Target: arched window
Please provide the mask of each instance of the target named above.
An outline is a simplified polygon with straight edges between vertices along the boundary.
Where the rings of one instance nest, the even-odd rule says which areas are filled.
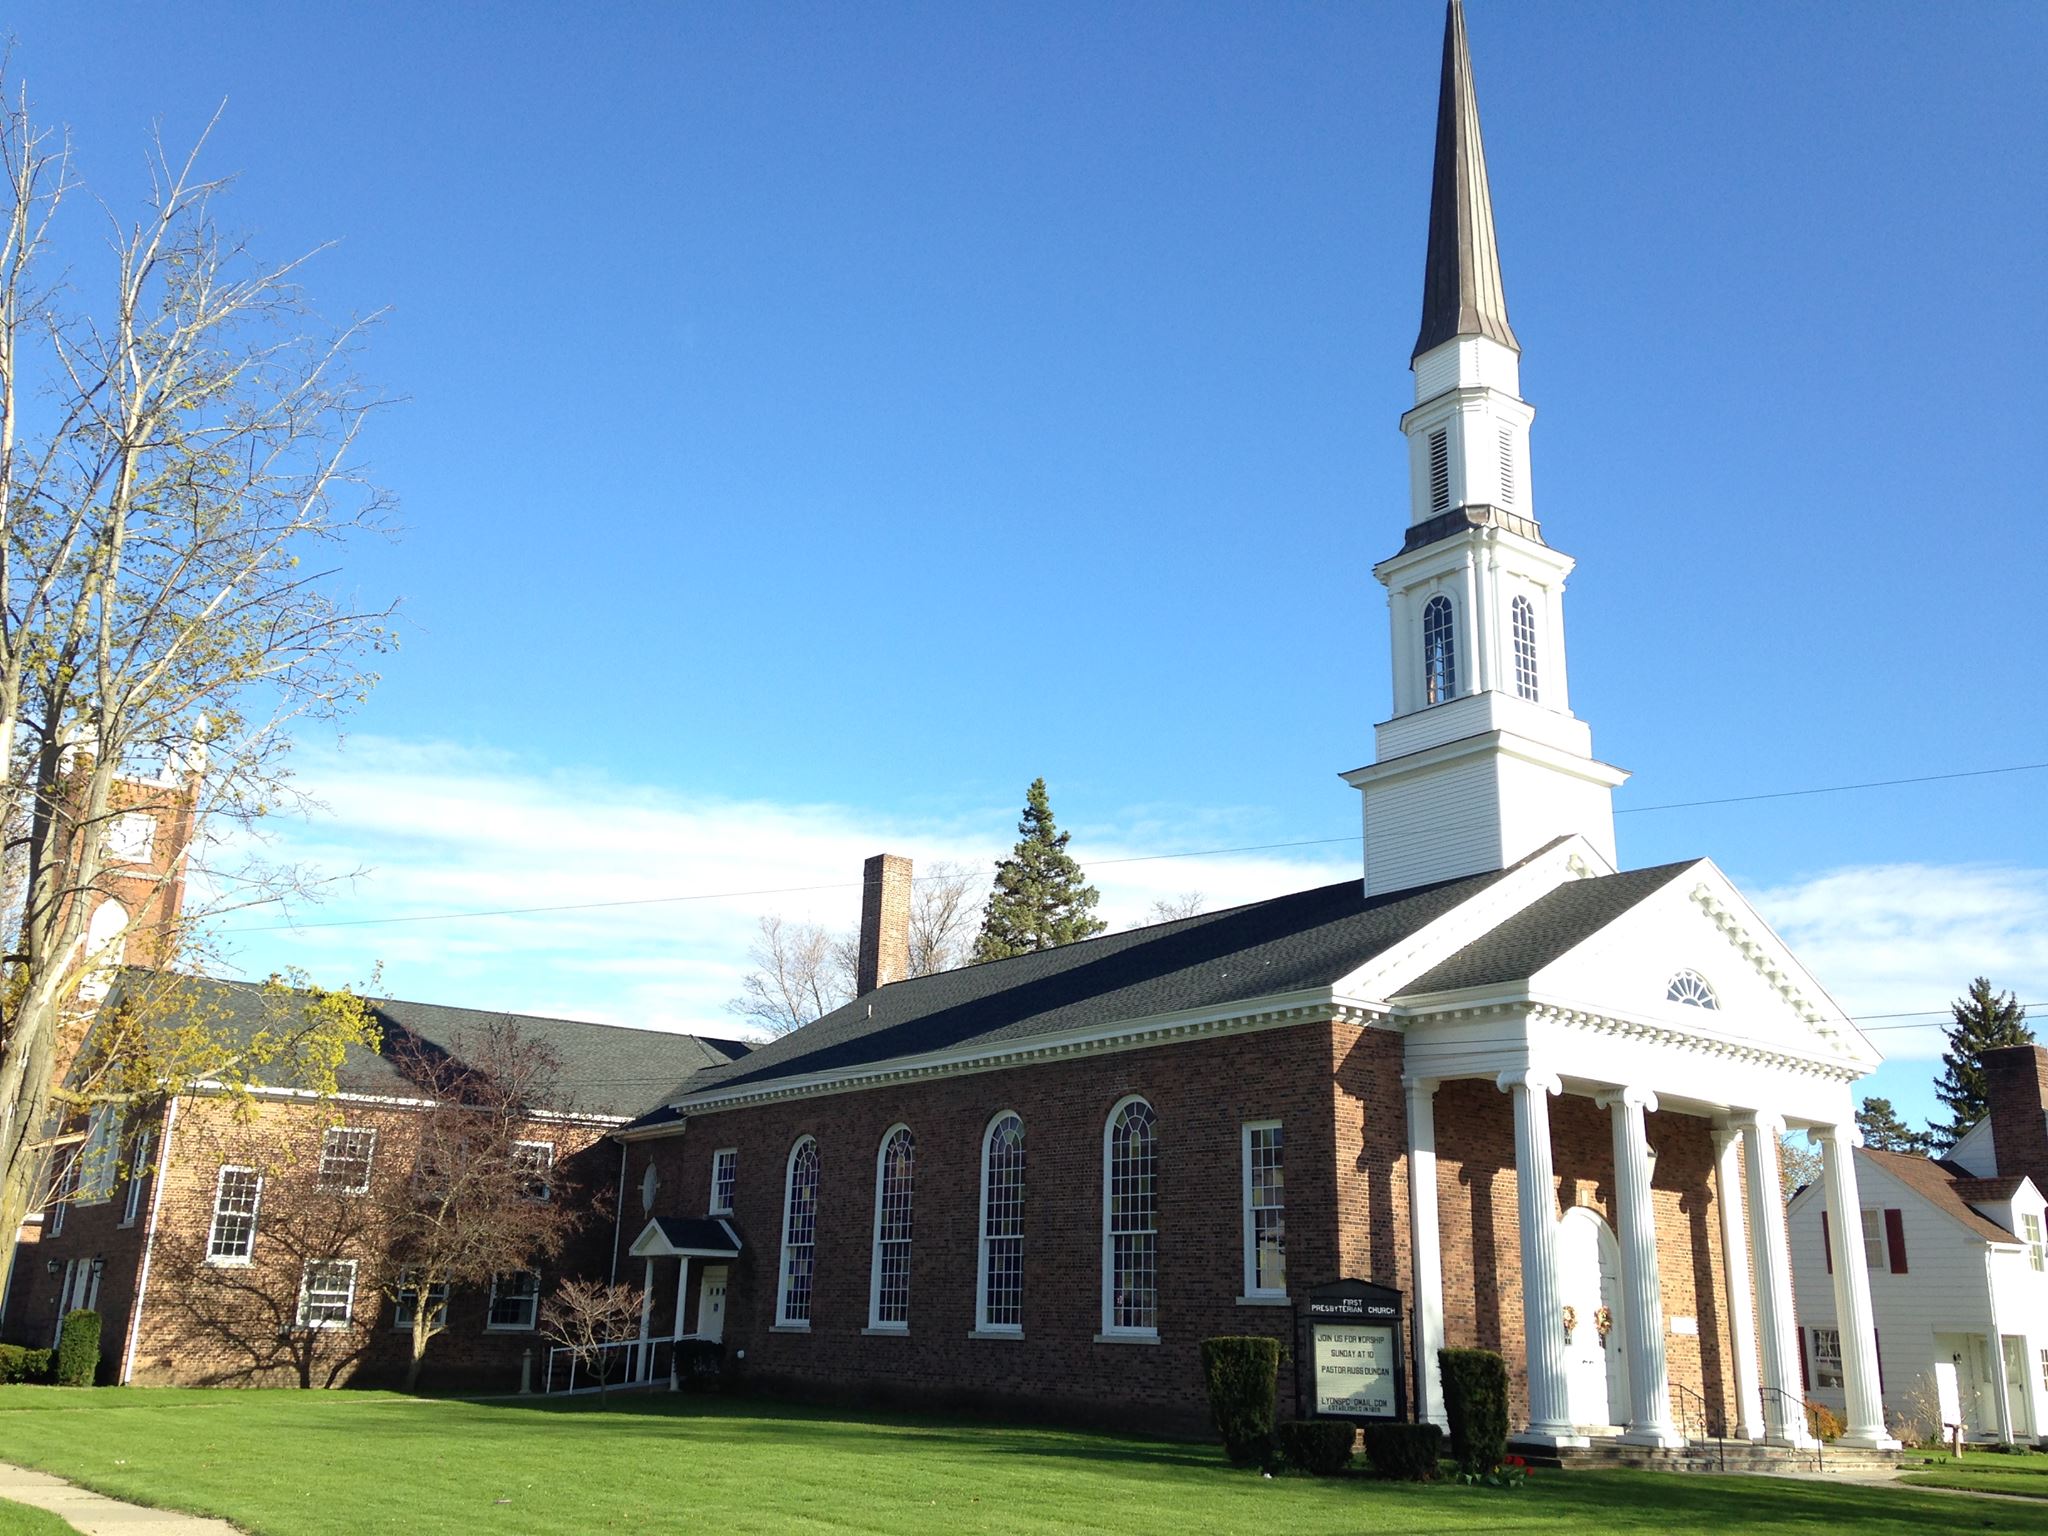
[[[1425,702],[1432,705],[1448,701],[1457,694],[1457,679],[1452,604],[1448,598],[1440,594],[1429,599],[1423,610],[1423,636],[1425,671]]]
[[[1157,1329],[1158,1268],[1157,1257],[1157,1125],[1151,1105],[1136,1096],[1119,1102],[1106,1125],[1104,1155],[1104,1229],[1103,1332],[1112,1334],[1156,1336]]]
[[[910,1272],[916,1139],[907,1127],[898,1125],[885,1134],[878,1157],[869,1327],[906,1329],[909,1319]]]
[[[1511,606],[1516,686],[1519,697],[1533,701],[1538,698],[1538,668],[1535,609],[1527,597],[1518,595],[1513,600]]]
[[[1024,1124],[1017,1113],[1006,1111],[992,1119],[983,1140],[977,1328],[986,1331],[1021,1331],[1025,1170]]]
[[[1718,1001],[1709,983],[1697,973],[1688,969],[1677,973],[1671,980],[1667,988],[1667,1000],[1708,1010],[1718,1010]]]
[[[786,1176],[783,1245],[777,1318],[780,1325],[809,1328],[814,1276],[814,1253],[818,1199],[819,1155],[815,1138],[806,1135],[798,1140],[789,1157]]]
[[[124,957],[123,937],[130,920],[130,914],[121,902],[109,896],[94,909],[87,928],[84,963],[85,973],[77,985],[77,996],[81,1002],[96,1003],[104,998]]]

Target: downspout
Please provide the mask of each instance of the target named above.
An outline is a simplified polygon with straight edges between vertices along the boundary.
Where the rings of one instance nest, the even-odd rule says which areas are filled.
[[[2004,1350],[2004,1338],[1999,1317],[1996,1260],[1997,1246],[1987,1244],[1985,1250],[1987,1297],[1991,1327],[1991,1358],[1989,1365],[1998,1419],[1997,1430],[2002,1443],[2012,1446],[2015,1442],[2008,1376]]]
[[[173,1134],[179,1099],[174,1097],[166,1110],[156,1169],[152,1175],[151,1203],[143,1254],[134,1301],[131,1309],[118,1385],[129,1385],[139,1338],[165,1183],[165,1175],[170,1165]]]
[[[626,1174],[628,1143],[620,1139],[620,1153],[618,1187],[614,1218],[614,1241],[611,1262],[609,1283],[616,1286],[618,1275],[620,1238],[624,1219],[623,1212],[626,1189]]]

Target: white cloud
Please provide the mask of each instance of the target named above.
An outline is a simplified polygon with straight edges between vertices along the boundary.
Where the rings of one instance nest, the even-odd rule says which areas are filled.
[[[1845,868],[1795,883],[1751,892],[1758,908],[1848,1013],[1860,1016],[1945,1008],[1977,975],[1987,975],[1998,989],[2015,991],[2022,1002],[2048,1000],[2048,870],[1990,865],[1893,864]],[[1930,1019],[1925,1027],[1881,1027],[1870,1037],[1889,1058],[1939,1055],[1942,1019]],[[1910,1020],[1878,1020],[1884,1026],[1906,1026]]]
[[[882,850],[988,869],[1014,839],[1015,805],[923,819],[834,804],[793,805],[721,799],[612,780],[591,772],[541,771],[509,755],[440,744],[355,737],[346,752],[307,756],[298,771],[329,813],[315,821],[271,826],[268,855],[336,873],[367,872],[295,915],[305,926],[278,932],[281,915],[256,911],[228,924],[235,961],[250,975],[295,965],[328,982],[359,979],[380,962],[386,992],[412,999],[731,1034],[743,1026],[723,1005],[738,993],[759,916],[770,912],[846,930],[857,922],[862,861]],[[1142,806],[1120,815],[1115,831],[1074,824],[1074,851],[1102,892],[1101,914],[1117,929],[1144,921],[1152,901],[1199,890],[1207,911],[1346,877],[1357,867],[1355,845],[1198,858],[1112,862],[1197,846],[1258,842],[1249,814]],[[618,902],[643,903],[458,920],[357,923],[362,919]]]

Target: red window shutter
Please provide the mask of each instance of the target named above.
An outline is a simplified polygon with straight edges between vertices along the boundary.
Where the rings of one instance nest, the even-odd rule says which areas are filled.
[[[1902,1213],[1899,1208],[1886,1208],[1883,1213],[1890,1273],[1905,1274],[1908,1270]]]
[[[1820,1216],[1825,1268],[1828,1273],[1832,1273],[1832,1256],[1828,1213],[1824,1209]]]
[[[1811,1392],[1807,1354],[1807,1329],[1802,1326],[1797,1329],[1800,1373],[1802,1392]]]

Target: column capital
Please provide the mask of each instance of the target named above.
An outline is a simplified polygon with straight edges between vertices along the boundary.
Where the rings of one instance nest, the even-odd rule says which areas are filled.
[[[1562,1083],[1556,1075],[1534,1068],[1518,1068],[1500,1073],[1495,1081],[1499,1091],[1508,1092],[1519,1087],[1543,1092],[1558,1097],[1562,1092]]]
[[[1776,1111],[1749,1109],[1730,1109],[1720,1122],[1733,1132],[1753,1131],[1760,1136],[1778,1138],[1783,1136],[1786,1130],[1784,1116]]]
[[[1619,1105],[1631,1108],[1639,1108],[1648,1113],[1655,1113],[1660,1105],[1657,1096],[1651,1089],[1633,1085],[1627,1085],[1603,1090],[1595,1094],[1595,1102],[1604,1109]]]
[[[1413,1075],[1404,1075],[1402,1079],[1403,1086],[1411,1094],[1419,1094],[1425,1096],[1433,1096],[1441,1085],[1442,1079],[1433,1076]]]
[[[1846,1124],[1821,1125],[1808,1128],[1805,1135],[1809,1145],[1822,1146],[1831,1141],[1852,1149],[1864,1146],[1864,1139],[1860,1127],[1852,1123]]]

